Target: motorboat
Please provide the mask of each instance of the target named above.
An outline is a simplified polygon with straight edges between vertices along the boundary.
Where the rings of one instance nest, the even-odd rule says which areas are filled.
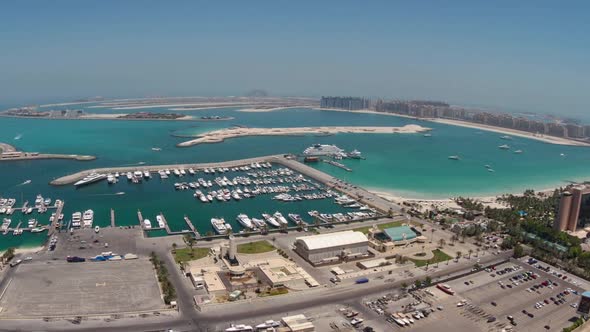
[[[237,219],[238,222],[246,228],[249,229],[255,228],[254,227],[251,220],[247,215],[242,213],[243,214],[239,214],[236,219]]]
[[[279,223],[283,225],[287,225],[288,223],[288,222],[283,216],[280,212],[276,211],[273,215],[273,216]]]

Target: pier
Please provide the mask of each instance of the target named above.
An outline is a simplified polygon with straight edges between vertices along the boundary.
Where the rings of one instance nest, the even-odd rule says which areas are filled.
[[[194,234],[196,238],[200,238],[201,237],[197,230],[196,229],[189,218],[185,214],[184,219],[187,224],[189,228]]]
[[[111,227],[116,227],[115,222],[115,214],[114,209],[111,208],[110,211],[110,219]]]
[[[349,172],[352,172],[352,169],[349,168],[343,164],[330,160],[323,159],[323,163],[324,162],[337,167],[345,170]]]
[[[140,210],[138,210],[137,213],[138,218],[140,227],[143,229],[144,227],[143,223],[144,219]]]

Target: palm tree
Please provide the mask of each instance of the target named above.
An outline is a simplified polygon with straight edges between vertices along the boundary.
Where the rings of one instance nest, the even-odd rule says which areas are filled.
[[[441,249],[445,246],[443,245],[446,245],[446,240],[442,238],[440,240],[439,238],[438,244],[439,242],[439,246]]]
[[[469,256],[468,254],[468,259],[470,259],[471,255],[473,252],[472,248],[471,250],[470,248],[468,251]]]
[[[480,247],[476,248],[476,257],[479,257],[479,253],[481,249],[479,248]]]
[[[458,236],[455,234],[453,234],[451,238],[451,242],[453,246],[458,239]]]
[[[461,251],[457,251],[456,254],[456,261],[458,262],[462,255],[462,252]]]
[[[173,243],[172,244],[172,249],[173,253],[175,253],[177,248],[177,244],[175,242]]]
[[[183,240],[185,243],[190,249],[190,255],[193,256],[193,247],[196,243],[196,239],[190,234],[185,234],[183,238]]]
[[[430,243],[432,243],[434,239],[433,236],[433,232],[434,234],[435,230],[432,226],[431,231],[431,236]]]

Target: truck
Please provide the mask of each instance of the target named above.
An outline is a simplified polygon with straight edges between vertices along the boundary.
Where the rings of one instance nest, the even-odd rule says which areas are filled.
[[[355,281],[356,284],[361,284],[369,282],[369,279],[365,277],[361,278],[360,278]]]

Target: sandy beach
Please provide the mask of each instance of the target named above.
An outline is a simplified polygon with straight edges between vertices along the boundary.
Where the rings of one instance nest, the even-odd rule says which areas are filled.
[[[239,112],[249,112],[253,113],[264,112],[270,112],[289,109],[296,108],[300,108],[305,107],[307,106],[289,106],[287,107],[282,107],[262,108],[251,108],[236,110]]]
[[[323,108],[314,108],[314,110],[333,111],[358,113],[384,115],[434,122],[456,126],[469,127],[467,128],[477,129],[509,135],[532,139],[552,144],[575,146],[590,146],[590,144],[565,138],[543,135],[537,135],[533,133],[513,129],[503,128],[468,122],[464,121],[436,118],[418,118],[395,113],[379,112],[367,109],[363,110],[347,110]]]
[[[320,134],[325,135],[329,134],[346,133],[400,134],[407,134],[425,132],[431,129],[417,125],[407,125],[402,127],[356,127],[352,126],[344,127],[305,127],[283,128],[233,128],[217,130],[204,133],[197,136],[199,138],[180,143],[176,146],[185,147],[205,143],[218,143],[230,138],[249,136],[282,136],[297,135]]]

